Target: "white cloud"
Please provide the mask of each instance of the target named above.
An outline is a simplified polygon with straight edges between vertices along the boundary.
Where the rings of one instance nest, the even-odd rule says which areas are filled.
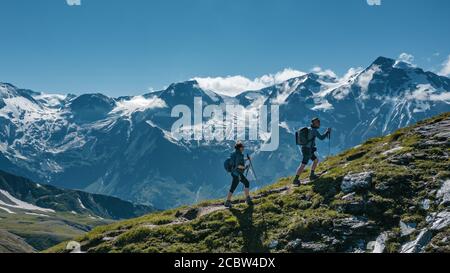
[[[382,4],[382,0],[366,0],[367,4],[371,6],[380,6]]]
[[[238,76],[216,77],[198,77],[194,78],[198,83],[200,88],[207,90],[213,91],[220,94],[231,96],[235,96],[245,91],[258,90],[270,86],[281,83],[287,80],[292,78],[299,77],[307,73],[289,68],[288,68],[275,74],[269,74],[252,80],[243,76],[237,75]]]
[[[413,90],[409,96],[407,96],[408,99],[412,99],[422,101],[443,101],[450,102],[450,92],[443,92],[439,93],[432,85],[428,84],[419,84],[415,90]]]
[[[80,6],[81,4],[81,0],[66,0],[66,3],[71,6]]]
[[[167,107],[166,103],[161,99],[157,97],[153,96],[155,97],[146,98],[142,96],[137,96],[133,97],[129,100],[122,100],[124,101],[117,102],[117,106],[113,110],[112,112],[118,112],[126,114],[131,114],[137,111],[144,111],[148,109],[163,108]]]
[[[361,88],[361,89],[363,92],[367,92],[368,90],[369,85],[373,78],[374,74],[375,74],[381,71],[380,67],[377,65],[375,65],[373,66],[363,73],[360,74],[359,77],[358,83]]]
[[[397,61],[399,61],[410,64],[413,64],[414,60],[415,59],[413,55],[406,53],[401,53],[398,58]]]
[[[413,67],[413,68],[417,66],[414,63],[415,58],[413,55],[406,53],[401,53],[397,59],[395,65],[394,63],[394,67],[401,68],[405,69]]]
[[[441,75],[446,76],[450,76],[450,54],[447,59],[442,65],[443,66],[440,72],[438,73]]]
[[[323,70],[321,67],[317,66],[311,70],[312,72],[317,74],[321,76],[328,76],[334,78],[338,78],[338,77],[332,70],[328,69]]]

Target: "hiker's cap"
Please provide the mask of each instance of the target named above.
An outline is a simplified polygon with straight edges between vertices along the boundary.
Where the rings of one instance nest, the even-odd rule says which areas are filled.
[[[321,120],[317,117],[313,118],[311,121],[311,123],[314,123],[315,121],[319,121]]]

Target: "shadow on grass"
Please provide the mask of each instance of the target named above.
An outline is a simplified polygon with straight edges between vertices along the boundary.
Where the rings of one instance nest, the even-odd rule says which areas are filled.
[[[325,203],[328,203],[333,200],[333,199],[340,191],[340,186],[342,182],[341,178],[336,179],[328,177],[323,177],[313,182],[312,187],[313,191],[323,196]]]
[[[242,233],[244,245],[241,252],[254,253],[261,253],[269,251],[263,246],[264,226],[255,226],[253,221],[254,211],[254,207],[252,204],[243,210],[233,209],[230,210],[233,215],[237,218]],[[265,220],[263,218],[263,223]],[[264,218],[264,214],[262,217]]]

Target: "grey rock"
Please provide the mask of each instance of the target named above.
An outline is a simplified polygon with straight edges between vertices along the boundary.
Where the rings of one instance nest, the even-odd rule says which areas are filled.
[[[386,242],[388,238],[388,234],[385,232],[383,233],[381,233],[377,238],[374,244],[374,246],[372,252],[373,253],[384,253],[384,252],[386,248]]]
[[[343,200],[352,200],[356,193],[355,192],[351,192],[353,193],[350,193],[346,195],[341,198]]]
[[[287,249],[290,250],[296,250],[302,246],[302,242],[301,240],[297,238],[296,240],[292,241],[290,241],[287,245]]]
[[[421,204],[422,208],[425,210],[429,210],[430,208],[431,203],[430,199],[424,199]]]
[[[193,220],[197,218],[200,212],[199,208],[191,208],[181,211],[177,211],[175,215],[175,216],[179,218],[183,218],[187,220]]]
[[[324,252],[326,251],[328,246],[326,244],[313,242],[304,242],[301,247],[302,249],[303,250],[307,252]]]
[[[279,242],[278,240],[274,240],[270,242],[269,247],[270,249],[274,249],[278,247],[279,243]]]
[[[393,164],[405,166],[405,165],[409,165],[415,158],[411,153],[407,153],[407,154],[398,155],[394,156],[388,160],[389,162]]]
[[[350,217],[348,218],[340,219],[336,219],[333,223],[333,232],[344,238],[348,236],[367,236],[367,233],[372,231],[374,228],[373,222],[369,221],[365,218],[361,217]]]
[[[432,224],[430,229],[434,231],[438,231],[443,229],[449,226],[450,224],[450,212],[448,211],[444,211],[437,214],[432,221]]]
[[[433,236],[431,232],[432,231],[426,230],[428,229],[423,229],[417,237],[416,239],[403,245],[401,251],[401,253],[418,253],[422,252],[424,248],[428,245],[431,240]]]
[[[346,175],[343,179],[341,186],[341,190],[345,193],[349,193],[353,192],[357,190],[365,190],[371,187],[373,173],[371,172],[362,172],[364,173],[350,174]]]
[[[442,186],[438,191],[436,194],[436,197],[441,200],[441,205],[446,205],[450,204],[450,180],[448,180],[444,182]]]
[[[417,224],[415,223],[406,223],[402,221],[400,221],[401,236],[407,236],[411,234],[415,231],[416,231]]]

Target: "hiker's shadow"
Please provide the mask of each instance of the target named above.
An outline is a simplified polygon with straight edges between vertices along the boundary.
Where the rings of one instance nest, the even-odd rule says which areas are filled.
[[[326,178],[322,177],[312,183],[312,188],[314,192],[320,194],[324,199],[325,203],[328,203],[333,200],[334,197],[338,194],[340,190],[339,189],[341,183],[341,179],[338,179],[326,177]]]
[[[236,209],[231,209],[230,212],[238,219],[240,229],[242,233],[244,243],[242,251],[249,253],[254,253],[263,252],[266,250],[263,245],[263,240],[262,242],[264,228],[262,227],[255,226],[253,221],[254,207],[255,206],[251,205],[242,210]]]

